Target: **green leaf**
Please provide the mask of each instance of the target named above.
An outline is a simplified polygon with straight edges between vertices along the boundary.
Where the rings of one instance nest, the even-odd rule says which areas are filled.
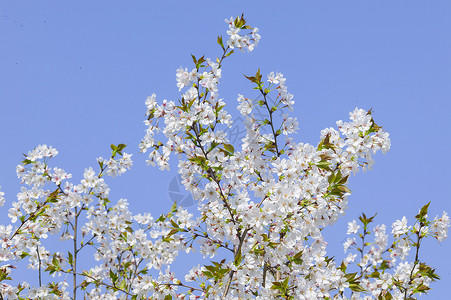
[[[253,76],[248,76],[244,75],[244,77],[245,77],[252,82],[255,82],[255,77]]]
[[[34,162],[28,159],[26,159],[22,161],[23,165],[27,165],[32,163]]]
[[[416,215],[415,218],[421,221],[424,221],[419,219],[425,219],[423,218],[427,215],[429,204],[430,206],[430,202],[428,203],[422,207],[419,213],[419,214]]]
[[[329,166],[330,164],[329,162],[325,160],[322,160],[316,164],[317,167],[321,169],[327,170],[328,171],[332,171]]]
[[[389,263],[387,260],[383,260],[379,268],[380,269],[384,271],[385,270],[390,268]]]
[[[52,264],[56,267],[58,268],[56,269],[60,269],[60,263],[56,256],[57,255],[55,255],[52,260]]]
[[[337,185],[336,187],[341,191],[345,193],[350,193],[351,191],[349,188],[343,185]]]
[[[0,282],[4,280],[12,280],[10,276],[8,276],[8,274],[6,270],[7,269],[1,268],[0,269]]]
[[[254,83],[256,83],[259,87],[260,89],[263,82],[260,80],[262,79],[262,75],[260,73],[260,69],[258,69],[257,73],[253,76],[248,76],[244,75],[247,79]]]
[[[246,20],[244,18],[244,14],[242,14],[241,17],[236,17],[234,21],[235,28],[236,27],[242,29],[250,29],[246,27],[250,27],[245,25],[246,24]]]
[[[167,238],[168,238],[177,233],[178,232],[180,231],[177,229],[173,229],[168,233]]]
[[[225,150],[231,154],[234,154],[234,149],[233,145],[229,144],[223,144]]]
[[[119,153],[122,157],[123,153],[122,155],[122,150],[126,148],[128,146],[125,144],[119,144],[117,147],[117,153]]]
[[[349,286],[350,289],[355,292],[362,292],[366,291],[365,289],[358,284],[356,283],[351,283]]]
[[[203,55],[201,58],[197,59],[196,58],[193,54],[191,54],[193,61],[196,67],[196,69],[199,69],[201,67],[205,67],[201,64],[206,61]]]
[[[276,289],[278,290],[282,288],[282,284],[279,282],[273,282],[273,286],[272,284],[271,289]]]
[[[224,51],[225,49],[223,42],[222,36],[218,36],[217,38],[217,42],[221,47]]]
[[[373,222],[374,217],[378,214],[377,213],[373,216],[369,218],[368,219],[364,213],[361,214],[363,215],[359,217],[359,219],[362,223],[364,226],[365,231],[367,227],[371,222]]]
[[[329,139],[330,141],[330,133],[328,133],[320,142],[318,145],[317,150],[319,151],[323,149],[324,148],[329,148],[330,143]]]
[[[221,263],[215,262],[211,262],[215,265],[214,266],[210,265],[204,267],[208,270],[207,271],[203,271],[203,274],[206,276],[210,278],[214,278],[215,280],[216,281],[221,280],[224,276],[226,274],[231,270],[228,268],[222,268],[222,266],[225,261],[226,260],[222,260]]]
[[[368,276],[371,278],[380,278],[380,273],[377,271],[375,271]]]
[[[55,274],[55,267],[52,265],[48,265],[46,269],[45,270],[45,271],[50,273],[51,276],[54,272]]]
[[[47,198],[48,203],[49,202],[53,202],[52,203],[56,202],[57,198],[59,194],[59,190],[57,189],[51,193]]]
[[[118,275],[115,273],[110,269],[109,271],[109,275],[113,284],[114,285],[118,278]]]
[[[346,264],[342,261],[340,267],[337,268],[342,271],[344,273],[345,273],[347,268]]]
[[[289,277],[286,277],[282,283],[282,284],[286,291],[287,287],[288,289]]]
[[[335,175],[333,172],[328,178],[328,183],[330,184],[334,182],[335,182]]]
[[[279,290],[281,295],[285,294],[288,289],[289,279],[289,277],[287,277],[281,282],[272,282],[273,284],[270,289]]]
[[[73,256],[71,252],[68,252],[68,261],[71,266],[73,265]]]
[[[234,50],[231,50],[224,56],[227,57],[234,53]]]
[[[209,278],[213,278],[213,274],[209,271],[202,271],[203,274]]]
[[[434,281],[440,279],[440,277],[435,273],[435,269],[433,269],[429,266],[424,263],[420,263],[418,272],[422,275],[426,277],[428,277]]]
[[[205,157],[201,156],[194,156],[196,157],[191,157],[187,159],[190,161],[196,163],[199,165],[201,165],[205,163],[206,161]]]
[[[178,229],[179,227],[179,225],[172,219],[170,220],[172,227],[173,225],[173,227]]]
[[[206,269],[211,272],[214,273],[216,272],[216,267],[209,265],[204,267],[206,268]]]
[[[346,175],[346,176],[340,179],[337,183],[340,184],[345,184],[347,182],[349,175]]]
[[[262,80],[261,82],[262,76],[260,72],[260,70],[259,68],[255,76],[255,77],[257,81],[257,84],[262,84]]]
[[[213,141],[210,146],[207,152],[208,154],[210,152],[219,145],[219,144]]]
[[[119,286],[120,289],[125,290],[126,290],[127,286],[127,284],[125,278],[124,278]]]
[[[177,203],[176,205],[175,201],[171,207],[171,213],[173,213],[177,211]]]
[[[191,55],[192,59],[195,65],[197,65],[197,61],[196,57],[192,54]]]
[[[394,298],[392,296],[387,290],[383,296],[381,291],[381,293],[378,297],[377,299],[380,300],[390,300]]]
[[[303,251],[298,252],[295,256],[294,254],[294,257],[292,258],[292,262],[296,264],[300,265],[304,262],[303,261],[301,258],[303,253]]]
[[[242,260],[242,256],[241,249],[239,249],[239,250],[236,256],[235,255],[234,265],[236,266],[240,265],[240,264]]]
[[[353,281],[356,276],[357,273],[347,273],[349,274],[345,274],[344,276],[347,280],[345,281],[349,282]]]
[[[166,216],[164,216],[163,214],[161,215],[160,216],[156,221],[157,222],[164,222],[166,220]]]

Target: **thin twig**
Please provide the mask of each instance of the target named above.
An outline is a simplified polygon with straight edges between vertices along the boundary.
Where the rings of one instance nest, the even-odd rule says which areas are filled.
[[[78,254],[77,243],[77,237],[78,215],[79,217],[78,211],[78,207],[75,207],[75,212],[74,227],[74,231],[73,246],[74,258],[72,266],[73,280],[73,299],[76,300],[77,284],[77,258]]]
[[[37,248],[38,266],[39,274],[39,287],[43,286],[42,285],[41,274],[41,261],[39,251],[39,246],[35,247]]]

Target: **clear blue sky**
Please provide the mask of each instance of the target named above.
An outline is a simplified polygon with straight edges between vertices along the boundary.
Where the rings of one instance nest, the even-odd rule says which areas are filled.
[[[295,140],[317,144],[320,129],[335,125],[336,120],[347,119],[348,113],[357,106],[366,109],[373,108],[375,121],[391,134],[392,148],[386,155],[376,155],[374,170],[353,177],[350,186],[353,191],[347,215],[329,232],[330,255],[342,256],[341,241],[346,238],[346,223],[365,211],[368,215],[378,212],[377,221],[388,225],[405,215],[411,221],[421,206],[431,200],[430,215],[440,214],[444,210],[451,212],[451,159],[451,1],[431,1],[263,1],[247,2],[221,1],[134,1],[129,3],[110,1],[1,1],[0,10],[0,183],[7,199],[5,207],[0,209],[0,223],[5,223],[7,209],[20,188],[14,169],[24,153],[40,144],[54,145],[60,153],[53,163],[74,174],[74,181],[79,179],[85,167],[96,165],[95,157],[108,155],[110,143],[126,143],[128,152],[134,153],[135,166],[127,175],[109,181],[113,198],[128,198],[135,213],[147,210],[158,216],[172,205],[167,189],[177,170],[164,173],[155,168],[145,166],[145,156],[137,154],[138,144],[144,133],[145,97],[155,92],[159,99],[176,99],[175,70],[181,66],[192,67],[190,53],[214,58],[220,53],[215,37],[226,32],[225,18],[244,13],[251,24],[260,28],[261,42],[252,54],[235,54],[224,66],[220,93],[229,105],[228,109],[235,117],[236,95],[240,93],[253,94],[251,87],[241,74],[253,74],[259,67],[265,75],[272,71],[282,72],[287,78],[288,89],[295,95],[295,113],[301,124]],[[441,244],[431,240],[419,255],[436,268],[442,280],[432,285],[433,290],[422,299],[448,299],[451,280],[451,242],[447,240]]]

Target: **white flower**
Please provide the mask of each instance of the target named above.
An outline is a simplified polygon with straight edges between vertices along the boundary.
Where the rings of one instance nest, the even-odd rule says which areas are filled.
[[[95,171],[90,167],[89,169],[85,169],[84,176],[83,174],[84,178],[85,179],[81,180],[81,184],[82,184],[84,188],[88,189],[89,188],[93,188],[99,183],[101,179],[99,179],[96,175]]]
[[[448,229],[450,226],[450,219],[447,213],[443,211],[442,217],[440,218],[439,219],[437,215],[431,224],[430,229],[434,237],[440,242],[446,239],[447,237]]]
[[[358,231],[360,227],[359,224],[358,226],[356,220],[351,221],[353,222],[348,222],[348,228],[347,233],[348,235],[352,234],[356,234]]]
[[[238,109],[241,115],[245,116],[249,115],[252,111],[253,106],[252,101],[252,100],[246,98],[242,95],[238,95],[237,101],[239,102]]]
[[[1,191],[1,185],[0,187],[0,207],[4,205],[5,199],[4,197],[5,193]]]
[[[230,19],[225,19],[225,22],[229,24],[229,29],[226,33],[229,35],[229,39],[227,40],[227,44],[231,49],[237,48],[241,50],[246,49],[250,52],[254,50],[255,47],[258,43],[261,37],[258,33],[259,29],[257,28],[249,28],[251,27],[245,28],[244,25],[245,23],[244,19],[239,17],[235,18],[231,17]],[[244,21],[242,25],[244,27],[236,28],[235,21],[240,22]],[[249,32],[246,32],[247,29],[253,29]]]
[[[344,252],[348,252],[347,251],[351,246],[356,244],[355,238],[347,238],[347,239],[343,245],[344,247]]]
[[[400,220],[395,221],[392,225],[392,234],[396,237],[397,237],[406,233],[407,233],[408,229],[407,224],[407,220],[405,216]]]
[[[190,72],[188,72],[187,68],[183,69],[181,66],[178,70],[177,68],[176,78],[177,82],[177,86],[179,89],[180,92],[185,86],[189,86],[193,81],[194,83],[197,77],[197,73],[195,69],[194,69]]]

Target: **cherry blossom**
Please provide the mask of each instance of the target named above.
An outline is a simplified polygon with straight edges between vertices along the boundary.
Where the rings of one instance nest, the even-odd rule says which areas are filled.
[[[97,158],[97,166],[85,168],[80,182],[71,182],[72,175],[51,163],[58,151],[51,146],[41,145],[30,151],[15,171],[23,186],[8,209],[10,224],[0,225],[0,298],[58,299],[92,299],[407,299],[429,290],[431,283],[439,278],[434,269],[424,262],[418,251],[425,238],[432,237],[440,242],[446,239],[450,221],[446,212],[432,220],[427,217],[429,203],[421,208],[412,225],[408,225],[407,217],[394,221],[390,237],[385,225],[372,225],[375,217],[362,216],[348,224],[348,237],[343,246],[347,256],[341,261],[328,255],[323,230],[336,222],[347,210],[351,193],[348,184],[354,173],[372,168],[374,153],[389,151],[391,143],[389,136],[374,120],[372,111],[355,108],[349,115],[349,120],[336,122],[337,128],[327,128],[321,131],[316,145],[295,141],[299,121],[290,114],[294,107],[294,96],[288,92],[287,79],[279,72],[270,72],[264,80],[260,70],[246,77],[259,93],[258,97],[247,96],[244,92],[238,95],[238,110],[245,120],[246,134],[238,145],[231,144],[227,130],[234,124],[219,91],[223,63],[234,53],[234,49],[253,51],[260,39],[257,28],[252,28],[242,16],[228,19],[228,38],[225,45],[221,36],[216,40],[223,52],[217,59],[192,56],[194,69],[179,67],[176,72],[176,84],[180,94],[180,99],[158,101],[155,93],[146,99],[145,134],[139,146],[140,152],[147,153],[147,163],[168,171],[170,159],[178,158],[177,168],[184,186],[198,202],[198,216],[175,203],[167,213],[155,217],[149,212],[132,213],[127,199],[111,199],[109,177],[121,176],[133,166],[132,155],[125,152],[126,144],[112,145],[109,158]],[[185,274],[176,274],[173,267],[182,252],[190,255],[195,252],[204,257],[203,264],[196,264]],[[13,281],[15,267],[22,259],[37,276],[38,284]],[[46,241],[58,236],[62,243],[70,242],[66,252],[46,248]],[[79,262],[82,255],[92,255],[91,264],[86,267]],[[5,202],[4,193],[0,191],[0,206]],[[274,112],[281,112],[281,119]]]

